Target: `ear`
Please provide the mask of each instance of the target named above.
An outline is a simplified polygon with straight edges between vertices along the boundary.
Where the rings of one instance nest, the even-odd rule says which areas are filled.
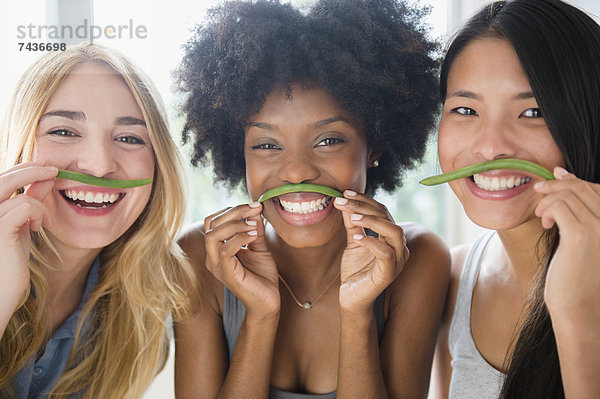
[[[374,150],[370,150],[368,156],[368,167],[374,167],[376,162],[378,163],[378,162],[381,157],[382,153]]]

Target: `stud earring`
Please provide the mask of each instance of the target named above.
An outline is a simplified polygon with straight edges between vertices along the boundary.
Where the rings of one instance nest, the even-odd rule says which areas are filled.
[[[376,160],[374,161],[372,166],[374,167],[378,167],[379,166],[379,162],[380,161]]]

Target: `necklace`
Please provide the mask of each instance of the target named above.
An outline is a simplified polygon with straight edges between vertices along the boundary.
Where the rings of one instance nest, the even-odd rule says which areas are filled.
[[[293,292],[288,284],[278,272],[278,277],[287,289],[293,299],[298,306],[302,308],[307,310],[312,308],[321,298],[328,290],[333,283],[339,278],[340,274],[339,272],[329,283],[313,302],[308,301],[303,303],[299,301],[295,294]]]

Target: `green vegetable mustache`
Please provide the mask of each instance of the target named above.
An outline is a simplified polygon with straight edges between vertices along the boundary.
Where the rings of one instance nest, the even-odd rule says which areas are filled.
[[[124,180],[106,179],[88,175],[77,172],[64,170],[59,170],[56,178],[71,180],[94,186],[113,188],[120,189],[138,187],[152,183],[152,179]]]
[[[498,159],[473,165],[447,173],[429,177],[422,180],[418,183],[429,186],[436,185],[467,177],[479,173],[491,170],[500,169],[513,169],[522,170],[536,175],[548,180],[553,180],[554,178],[553,174],[542,166],[528,161],[517,159]]]
[[[295,192],[315,192],[334,197],[341,197],[342,193],[330,187],[320,185],[305,183],[298,184],[287,184],[268,190],[259,197],[258,201],[263,202],[272,198],[285,194]]]

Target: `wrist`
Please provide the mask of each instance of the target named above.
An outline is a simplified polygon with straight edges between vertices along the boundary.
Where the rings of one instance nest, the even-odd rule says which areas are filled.
[[[340,319],[342,324],[350,324],[356,327],[369,327],[374,320],[374,316],[373,305],[368,306],[348,308],[340,307]]]
[[[267,327],[273,325],[278,325],[279,320],[280,316],[280,308],[269,310],[262,310],[258,311],[247,308],[246,317],[246,323],[255,323],[259,326],[263,326]]]

